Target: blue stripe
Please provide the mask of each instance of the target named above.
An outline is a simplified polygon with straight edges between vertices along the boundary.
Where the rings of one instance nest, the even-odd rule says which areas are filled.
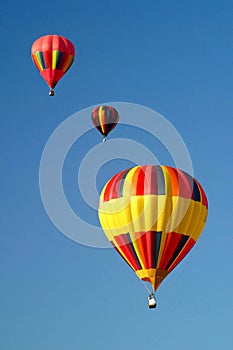
[[[57,51],[59,52],[58,58],[57,56],[56,69],[61,69],[62,64],[62,60],[63,54],[61,51]]]
[[[194,178],[190,175],[185,172],[183,172],[186,176],[189,181],[191,187],[192,193],[192,198],[190,199],[193,199],[195,201],[201,202],[201,196],[199,188]]]
[[[155,254],[154,258],[154,262],[153,267],[156,268],[157,266],[157,264],[159,253],[161,241],[162,231],[158,232],[155,232],[156,238]]]
[[[39,53],[41,64],[44,70],[45,68],[46,70],[46,65],[45,64],[43,52],[39,52]]]
[[[193,190],[192,199],[199,202],[201,201],[201,197],[199,188],[195,180],[193,180]]]
[[[142,266],[139,260],[133,245],[131,238],[129,233],[125,235],[127,238],[128,242],[127,245],[128,243],[131,247],[134,255],[134,257],[140,267],[141,270],[142,268]]]

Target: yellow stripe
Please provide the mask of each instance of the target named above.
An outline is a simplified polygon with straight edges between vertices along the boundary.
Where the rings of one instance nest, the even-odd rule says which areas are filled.
[[[157,228],[156,226],[156,231],[162,231],[161,238],[159,253],[157,263],[158,267],[159,266],[166,240],[167,233],[169,232],[169,225],[168,225],[173,212],[172,189],[170,179],[170,175],[166,167],[163,166],[162,168],[164,176],[165,184],[165,191],[166,195],[163,196],[164,200],[163,205],[162,212],[159,218],[159,224]]]
[[[52,69],[56,69],[57,55],[57,50],[53,50],[52,53]]]
[[[101,225],[106,234],[108,238],[112,236],[118,235],[122,233],[126,233],[130,231],[133,232],[134,230],[133,221],[131,215],[131,211],[129,198],[122,197],[120,198],[111,200],[107,202],[103,202],[99,204],[99,217]]]
[[[103,135],[105,132],[103,125],[103,115],[104,111],[103,110],[103,106],[100,106],[100,107],[98,112],[100,125]]]
[[[139,278],[142,279],[146,277],[149,277],[150,278],[155,276],[157,274],[155,273],[162,275],[160,276],[166,277],[168,273],[167,272],[167,271],[159,269],[155,269],[151,268],[152,269],[145,269],[137,270],[136,273]]]
[[[99,207],[99,217],[101,225],[107,236],[115,236],[126,233],[153,231],[162,231],[161,249],[162,249],[167,232],[175,232],[185,234],[189,234],[193,239],[197,240],[205,224],[207,213],[206,207],[199,202],[174,196],[156,195],[145,195],[143,196],[122,197],[105,202],[100,202]]]
[[[158,231],[162,231],[164,226],[164,219],[166,212],[165,201],[167,196],[161,195],[147,195],[143,196],[122,197],[105,202],[99,202],[99,218],[103,229],[112,230],[113,234],[122,234],[128,232],[136,232],[153,230]]]
[[[121,248],[116,241],[113,235],[112,236],[112,231],[110,230],[111,231],[106,230],[105,233],[105,234],[107,237],[109,241],[113,242],[113,243],[117,248],[128,263],[131,267],[134,270],[130,262],[127,258],[123,252]],[[101,225],[105,227],[106,226],[108,226],[109,222],[108,224],[107,217],[103,216],[102,215],[101,220],[102,220]],[[114,221],[114,218],[113,219]],[[115,223],[116,225],[116,222]]]
[[[172,195],[172,190],[171,177],[169,172],[166,166],[161,166],[163,172],[165,183],[165,191],[166,195]]]

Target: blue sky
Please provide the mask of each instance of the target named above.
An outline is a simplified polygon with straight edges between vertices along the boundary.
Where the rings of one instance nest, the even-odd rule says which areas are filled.
[[[1,202],[0,269],[0,346],[2,350],[126,349],[158,348],[164,350],[172,348],[187,349],[231,349],[233,341],[232,330],[233,316],[232,191],[232,48],[232,1],[226,1],[122,1],[99,1],[41,2],[34,4],[27,0],[22,3],[14,1],[2,4],[1,33],[1,155]],[[159,308],[153,312],[147,309],[145,291],[141,283],[112,249],[96,249],[77,244],[60,233],[50,220],[42,204],[39,187],[39,166],[43,150],[51,134],[65,119],[84,108],[109,101],[128,102],[146,106],[159,112],[173,124],[182,137],[191,155],[195,175],[205,189],[209,200],[209,216],[204,232],[191,254],[183,262],[163,283],[157,293]],[[74,43],[78,52],[73,67],[57,86],[54,99],[48,96],[48,88],[33,65],[30,54],[31,45],[38,37],[51,33],[64,35]],[[76,188],[75,177],[80,156],[100,142],[100,136],[93,130],[80,149],[76,143],[68,155],[64,168],[64,189],[70,202],[81,215],[92,216],[95,221],[97,215],[79,204],[80,196]],[[119,125],[110,137],[134,139],[152,150],[162,163],[170,164],[170,158],[161,145],[130,128]],[[105,166],[96,177],[98,190],[106,181],[110,173],[129,166],[130,161],[117,161]]]

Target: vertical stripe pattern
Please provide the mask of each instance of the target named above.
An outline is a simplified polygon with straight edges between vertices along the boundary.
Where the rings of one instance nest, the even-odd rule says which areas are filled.
[[[73,63],[75,55],[75,50],[73,44],[67,39],[61,36],[55,35],[48,35],[40,38],[33,43],[31,52],[33,61],[36,66],[44,79],[51,88],[54,88],[57,83],[69,69]]]
[[[102,135],[106,137],[109,133],[111,131],[115,128],[119,120],[119,115],[117,111],[114,107],[108,106],[98,106],[92,111],[91,118],[92,122],[95,127]]]
[[[100,222],[107,237],[120,255],[136,273],[140,279],[150,282],[155,291],[162,281],[178,264],[194,246],[204,227],[207,217],[208,205],[205,193],[198,181],[187,173],[171,167],[151,165],[145,165],[123,170],[111,178],[102,191],[99,204],[99,214]]]

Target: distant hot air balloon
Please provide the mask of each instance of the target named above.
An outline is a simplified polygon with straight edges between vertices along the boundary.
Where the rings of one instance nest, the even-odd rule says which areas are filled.
[[[31,51],[32,58],[41,75],[46,82],[50,88],[49,96],[54,96],[54,90],[53,90],[58,82],[68,70],[71,66],[74,60],[75,53],[75,49],[73,44],[69,40],[62,36],[56,35],[47,35],[38,39],[33,43]]]
[[[104,136],[103,140],[105,143],[107,135],[115,128],[119,120],[119,115],[117,111],[114,107],[101,105],[95,108],[94,109],[91,116],[92,122],[96,129]]]
[[[197,180],[183,171],[167,166],[146,165],[138,166],[120,172],[111,178],[104,187],[100,196],[99,207],[99,217],[101,225],[108,239],[120,255],[135,272],[140,279],[151,283],[152,289],[148,299],[150,308],[154,308],[156,304],[154,293],[164,279],[181,261],[196,243],[206,223],[208,207],[207,198],[203,189]]]

